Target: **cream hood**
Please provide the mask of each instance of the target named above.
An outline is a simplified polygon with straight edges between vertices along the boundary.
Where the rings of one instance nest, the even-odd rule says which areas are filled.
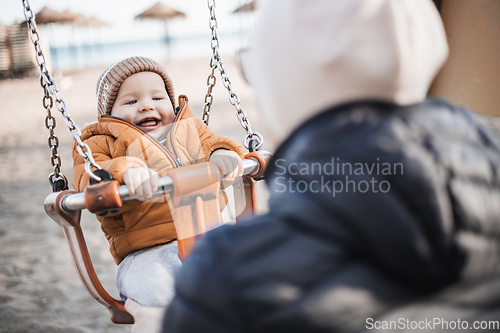
[[[404,106],[424,100],[432,80],[446,59],[448,51],[444,30],[439,14],[431,0],[268,0],[263,3],[252,44],[242,60],[243,69],[250,83],[254,86],[261,111],[270,132],[278,144],[307,119],[334,105],[360,99],[374,99],[390,101]]]

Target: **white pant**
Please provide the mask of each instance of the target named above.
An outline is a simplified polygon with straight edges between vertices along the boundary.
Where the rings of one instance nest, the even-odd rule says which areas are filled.
[[[165,307],[170,303],[173,298],[175,293],[174,286],[174,276],[176,272],[182,265],[178,255],[178,250],[177,241],[140,250],[129,254],[124,259],[118,266],[116,284],[121,297],[124,301],[129,298],[144,306],[159,307]]]

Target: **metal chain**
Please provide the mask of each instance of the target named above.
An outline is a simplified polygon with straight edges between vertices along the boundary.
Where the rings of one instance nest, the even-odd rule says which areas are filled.
[[[45,120],[45,124],[49,132],[48,145],[51,150],[51,164],[55,169],[49,176],[49,181],[51,185],[61,179],[64,183],[63,188],[68,188],[68,182],[66,178],[60,171],[61,165],[61,159],[57,151],[59,144],[59,138],[53,133],[56,126],[56,121],[51,111],[54,104],[61,113],[72,137],[77,143],[77,151],[85,159],[85,170],[91,178],[99,181],[102,179],[92,172],[92,168],[102,169],[94,160],[89,146],[81,140],[81,131],[71,117],[67,109],[66,103],[58,94],[58,87],[48,70],[45,58],[40,45],[40,40],[36,25],[35,16],[32,11],[28,0],[23,0],[24,15],[29,29],[29,36],[35,48],[36,56],[36,61],[40,69],[40,84],[44,90],[44,94],[42,103],[47,112]]]
[[[203,109],[202,121],[208,126],[209,119],[210,115],[210,110],[213,100],[212,90],[216,83],[215,71],[217,67],[216,63],[212,60],[210,61],[211,73],[207,79],[207,93],[205,97],[205,101]]]
[[[250,140],[255,140],[256,142],[251,148],[257,150],[263,145],[263,137],[257,132],[253,132],[245,111],[240,104],[240,100],[237,94],[233,91],[231,82],[228,74],[223,65],[223,60],[219,53],[219,42],[217,34],[217,23],[215,11],[215,0],[207,0],[208,7],[210,11],[209,25],[212,37],[211,40],[212,56],[210,61],[211,73],[207,79],[208,90],[206,95],[202,119],[207,126],[208,124],[210,109],[213,99],[212,90],[215,85],[216,81],[214,74],[216,69],[219,70],[224,87],[228,90],[230,103],[237,109],[237,115],[241,125],[247,133],[244,139],[244,144],[247,149],[250,149]]]

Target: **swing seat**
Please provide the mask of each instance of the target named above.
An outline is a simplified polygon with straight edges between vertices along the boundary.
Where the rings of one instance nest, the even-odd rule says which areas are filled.
[[[92,297],[107,308],[110,313],[111,321],[116,324],[134,324],[134,319],[125,309],[123,301],[115,299],[108,294],[100,282],[93,266],[80,223],[81,217],[81,210],[68,212],[62,208],[62,201],[68,196],[76,193],[75,191],[67,190],[60,192],[52,193],[46,198],[44,207],[47,214],[62,227],[69,246],[74,265],[83,284]]]
[[[109,295],[100,282],[92,263],[80,222],[81,216],[81,209],[87,208],[90,212],[95,213],[105,210],[111,210],[121,207],[122,200],[130,200],[126,186],[119,186],[118,181],[112,181],[89,186],[84,193],[77,193],[71,190],[53,193],[47,196],[44,207],[47,214],[62,227],[69,246],[71,255],[80,280],[93,298],[107,308],[110,313],[111,321],[116,324],[133,324],[135,319],[126,311],[123,301],[116,299]],[[205,197],[201,196],[197,191],[213,184],[217,184],[221,177],[217,169],[211,168],[209,162],[175,169],[168,176],[160,179],[160,183],[165,179],[173,185],[155,194],[162,194],[173,189],[173,198],[179,198],[188,199],[184,205],[179,203],[179,207],[194,204],[196,212],[196,222],[191,216],[189,222],[206,231],[214,228],[208,224],[215,222],[206,219],[212,216],[213,208],[208,205],[209,211],[205,212],[207,206],[203,202],[209,200],[216,202],[210,194]],[[236,209],[242,212],[236,217],[237,221],[257,213],[257,203],[254,179],[262,175],[271,156],[269,152],[258,152],[245,155],[244,166],[243,188],[246,202],[235,201]],[[190,253],[198,236],[192,236],[178,241],[181,259],[185,259]],[[209,170],[210,177],[206,177],[207,171],[200,170]],[[193,193],[192,198],[189,198],[189,193]]]

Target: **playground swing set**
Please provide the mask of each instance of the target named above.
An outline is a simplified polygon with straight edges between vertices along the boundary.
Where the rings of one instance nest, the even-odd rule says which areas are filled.
[[[22,0],[30,37],[35,49],[37,65],[40,69],[40,84],[44,91],[42,102],[46,110],[45,125],[49,132],[48,145],[51,150],[51,164],[54,170],[48,177],[53,192],[46,197],[44,206],[48,215],[62,227],[78,274],[83,284],[92,297],[108,309],[113,323],[120,324],[134,324],[134,319],[125,309],[124,302],[109,295],[100,282],[94,269],[80,223],[82,209],[87,209],[90,213],[103,214],[120,209],[124,201],[131,200],[127,186],[121,185],[94,161],[90,147],[81,140],[81,132],[72,119],[65,103],[58,93],[58,87],[48,70],[44,55],[41,48],[35,18],[28,0]],[[202,236],[208,231],[220,225],[222,220],[218,200],[214,200],[220,188],[221,176],[217,168],[208,162],[172,169],[168,175],[159,179],[159,190],[155,192],[154,196],[168,195],[175,202],[174,221],[182,220],[183,230],[178,230],[178,236],[179,255],[182,261],[189,255],[197,238]],[[261,177],[271,156],[269,152],[259,150],[263,143],[263,137],[257,132],[252,131],[250,123],[237,95],[233,90],[231,82],[219,54],[219,44],[215,11],[215,0],[207,0],[210,13],[209,26],[211,30],[211,42],[212,54],[210,62],[211,72],[207,79],[207,92],[204,103],[202,120],[208,126],[210,110],[213,101],[212,90],[216,82],[215,71],[219,70],[224,87],[229,91],[229,101],[236,109],[238,118],[246,133],[243,143],[248,152],[243,162],[243,185],[234,190],[236,211],[240,213],[235,220],[238,221],[257,212],[255,180]],[[55,134],[56,121],[51,111],[54,105],[60,111],[72,137],[75,141],[77,151],[85,160],[85,169],[91,180],[91,184],[82,194],[69,189],[67,178],[61,172],[61,159],[57,151],[60,142]],[[236,192],[244,194],[244,201],[236,199]]]

